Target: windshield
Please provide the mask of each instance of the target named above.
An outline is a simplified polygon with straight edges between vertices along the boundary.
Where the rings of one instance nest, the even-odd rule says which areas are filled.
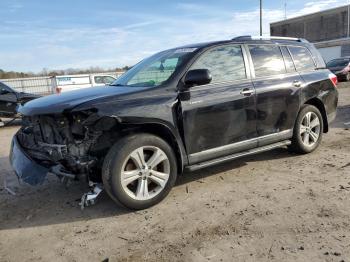
[[[345,67],[349,64],[349,60],[347,59],[335,59],[337,60],[333,60],[327,63],[327,67]]]
[[[189,57],[191,52],[195,51],[195,48],[184,48],[180,49],[175,49],[161,52],[154,55],[144,60],[137,64],[110,85],[115,86],[119,86],[142,87],[153,87],[158,86],[166,82],[176,71]]]

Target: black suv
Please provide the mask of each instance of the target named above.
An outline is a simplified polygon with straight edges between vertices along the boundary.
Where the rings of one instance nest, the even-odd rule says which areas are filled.
[[[258,153],[280,147],[288,147],[297,153],[310,153],[319,146],[323,133],[328,132],[330,122],[335,118],[338,98],[336,76],[326,69],[324,61],[313,45],[302,39],[238,37],[232,40],[190,45],[172,49],[158,53],[140,62],[118,79],[110,87],[98,87],[44,97],[30,102],[18,109],[23,116],[23,126],[14,137],[10,157],[13,168],[21,180],[33,185],[43,182],[47,173],[54,173],[63,180],[86,180],[93,190],[83,196],[82,206],[91,204],[102,189],[102,185],[112,199],[131,209],[141,209],[149,207],[161,201],[174,185],[178,174],[203,168],[251,154]]]

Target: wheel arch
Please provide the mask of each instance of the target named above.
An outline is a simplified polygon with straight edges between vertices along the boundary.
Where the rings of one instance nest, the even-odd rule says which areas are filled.
[[[323,131],[324,133],[328,133],[329,129],[328,120],[326,111],[325,107],[323,103],[319,98],[315,97],[306,101],[304,104],[311,105],[315,106],[320,112],[322,116],[323,122],[323,127],[324,125]]]
[[[125,124],[121,125],[123,133],[123,136],[131,134],[144,133],[152,134],[161,138],[170,145],[173,149],[176,157],[178,168],[178,173],[182,173],[184,166],[188,164],[187,156],[185,152],[185,149],[182,142],[180,138],[176,136],[172,130],[164,124],[151,122],[151,123],[144,122],[146,123]]]

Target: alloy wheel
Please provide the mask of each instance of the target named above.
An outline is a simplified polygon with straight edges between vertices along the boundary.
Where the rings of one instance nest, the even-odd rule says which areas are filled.
[[[137,149],[127,156],[122,167],[121,180],[122,187],[127,194],[132,198],[136,200],[147,200],[151,199],[163,191],[169,179],[170,173],[170,163],[167,156],[160,148],[153,146],[145,146]]]
[[[313,146],[317,143],[320,136],[321,129],[321,125],[319,117],[313,112],[310,112],[306,113],[302,120],[300,127],[300,132],[301,140],[304,145],[308,147],[312,147]]]

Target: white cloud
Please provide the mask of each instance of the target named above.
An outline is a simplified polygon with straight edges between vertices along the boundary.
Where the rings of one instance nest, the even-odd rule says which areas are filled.
[[[190,43],[216,40],[229,39],[239,35],[257,35],[259,31],[259,10],[255,9],[244,12],[225,10],[220,10],[207,5],[197,5],[182,3],[176,3],[173,7],[183,11],[177,15],[169,16],[152,16],[151,14],[133,13],[135,23],[124,26],[118,26],[98,28],[92,26],[69,28],[51,28],[38,21],[33,21],[34,25],[17,25],[13,22],[0,24],[0,59],[7,70],[39,71],[45,67],[51,69],[61,69],[70,67],[86,68],[91,66],[114,67],[118,66],[131,65],[154,52]],[[288,10],[293,17],[345,4],[347,0],[322,0],[307,2],[300,10]],[[269,23],[284,19],[284,9],[264,9],[264,33],[269,34]],[[3,43],[12,41],[18,44],[7,49]],[[14,25],[17,30],[12,30]],[[19,45],[22,41],[25,44]]]
[[[16,12],[18,10],[23,8],[24,6],[23,4],[19,3],[15,3],[17,2],[10,4],[10,7],[9,5],[8,9],[12,14],[12,12]]]

